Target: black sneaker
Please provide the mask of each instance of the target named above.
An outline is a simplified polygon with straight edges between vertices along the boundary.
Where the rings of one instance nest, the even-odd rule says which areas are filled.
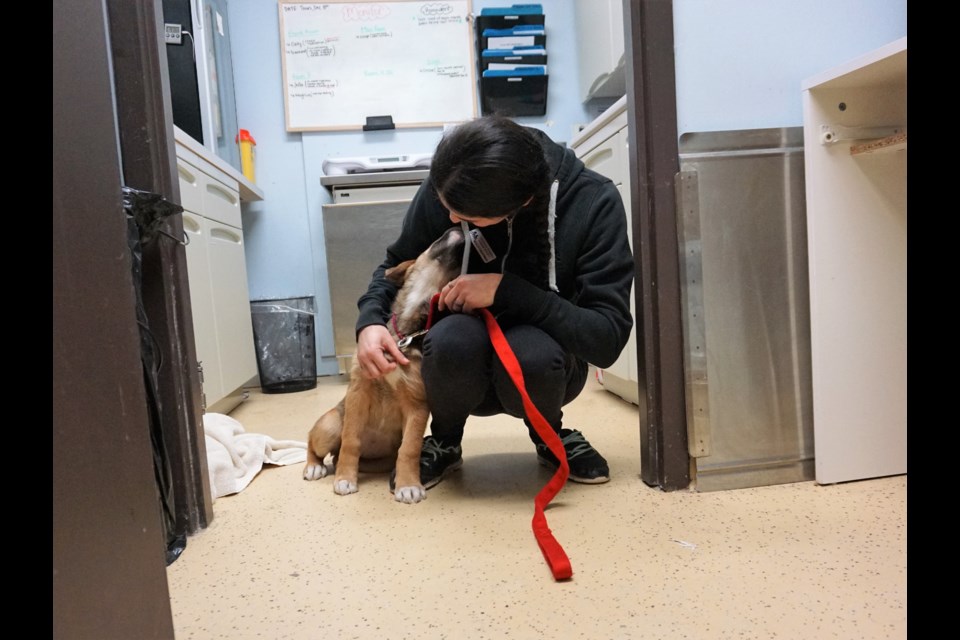
[[[607,462],[589,443],[579,431],[562,428],[559,433],[560,437],[565,449],[570,470],[569,480],[586,484],[597,484],[609,482],[609,470]],[[538,461],[543,465],[556,470],[559,466],[559,461],[544,443],[537,443],[536,448]]]
[[[437,485],[447,476],[461,467],[463,463],[462,456],[462,449],[461,445],[444,446],[431,435],[424,438],[420,459],[420,472],[421,482],[426,490]],[[389,488],[391,492],[395,491],[395,479],[396,473],[395,468],[389,478]]]

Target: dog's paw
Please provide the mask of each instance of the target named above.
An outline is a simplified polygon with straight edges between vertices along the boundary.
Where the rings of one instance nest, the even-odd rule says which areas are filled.
[[[327,475],[328,471],[327,467],[322,462],[318,464],[308,464],[304,467],[303,476],[304,479],[309,481],[321,479]]]
[[[334,492],[339,495],[346,495],[358,492],[358,487],[357,483],[349,480],[342,479],[334,481]]]
[[[426,490],[420,485],[417,486],[397,487],[394,493],[395,499],[396,501],[408,504],[415,504],[427,498]]]

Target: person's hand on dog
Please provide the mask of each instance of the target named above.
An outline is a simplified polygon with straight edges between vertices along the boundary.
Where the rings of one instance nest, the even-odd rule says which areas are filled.
[[[441,311],[449,311],[462,313],[472,313],[479,309],[488,307],[493,304],[496,292],[502,278],[502,274],[469,274],[460,276],[448,284],[442,289],[437,308]]]
[[[398,364],[406,366],[410,362],[401,351],[387,328],[382,325],[369,325],[361,330],[358,339],[356,357],[363,373],[368,378],[375,379],[385,375],[395,370]]]

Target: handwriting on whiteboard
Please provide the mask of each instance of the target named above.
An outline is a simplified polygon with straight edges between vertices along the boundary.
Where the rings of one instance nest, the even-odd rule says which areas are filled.
[[[288,130],[361,127],[369,115],[391,115],[399,127],[406,124],[455,122],[469,119],[477,115],[473,55],[473,36],[470,26],[471,0],[307,3],[280,1],[280,20]]]

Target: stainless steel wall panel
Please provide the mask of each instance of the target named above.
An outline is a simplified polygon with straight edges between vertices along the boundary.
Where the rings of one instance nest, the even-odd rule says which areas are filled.
[[[802,128],[696,133],[681,135],[681,170],[678,189],[681,218],[679,225],[687,384],[687,400],[691,455],[695,457],[695,487],[702,492],[813,479],[813,439],[809,317]]]
[[[398,238],[403,218],[409,206],[409,200],[402,201],[370,202],[358,204],[330,204],[322,207],[329,287],[331,299],[335,354],[339,358],[350,358],[356,351],[355,327],[358,314],[357,301],[367,289],[374,271],[385,259],[387,246]]]

